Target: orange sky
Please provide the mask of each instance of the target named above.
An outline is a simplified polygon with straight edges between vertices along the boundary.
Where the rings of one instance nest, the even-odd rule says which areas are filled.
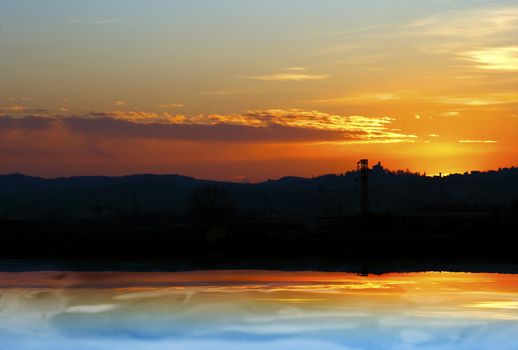
[[[42,3],[32,0],[0,4],[2,59],[0,63],[0,173],[19,172],[40,176],[117,175],[136,173],[177,173],[204,178],[256,181],[288,175],[310,176],[351,170],[360,157],[383,162],[386,166],[434,174],[482,170],[517,165],[518,153],[518,8],[513,1],[429,1],[425,5],[408,0],[395,3],[383,0],[361,2],[329,0],[323,5],[308,1],[245,1],[239,4],[226,0],[220,2],[156,1],[152,7],[136,1],[95,1],[73,5],[61,0]]]

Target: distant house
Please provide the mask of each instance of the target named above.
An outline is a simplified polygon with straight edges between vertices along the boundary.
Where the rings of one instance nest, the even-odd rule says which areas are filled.
[[[377,164],[373,166],[372,170],[372,174],[375,175],[382,175],[386,173],[386,172],[381,162],[378,162]]]

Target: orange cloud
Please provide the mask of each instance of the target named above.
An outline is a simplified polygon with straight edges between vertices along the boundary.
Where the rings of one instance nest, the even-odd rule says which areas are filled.
[[[250,79],[266,81],[298,81],[317,80],[329,79],[330,75],[306,74],[300,73],[277,73],[279,74],[261,75],[257,76],[253,76],[247,77]]]
[[[165,109],[169,109],[182,108],[186,106],[184,104],[176,103],[170,103],[168,104],[161,104],[157,106],[160,108]]]
[[[58,114],[47,116],[0,116],[0,172],[19,172],[49,176],[111,174],[115,175],[144,172],[163,173],[178,173],[205,178],[228,179],[243,176],[253,181],[290,175],[312,176],[317,174],[336,173],[349,169],[361,157],[383,160],[390,168],[405,168],[432,173],[485,169],[512,165],[516,155],[513,140],[515,119],[509,116],[504,133],[487,133],[488,129],[472,129],[465,127],[463,117],[414,120],[413,129],[400,128],[399,120],[384,116],[374,117],[335,114],[303,109],[271,109],[232,114],[185,115],[166,112],[130,111],[113,111],[75,116]],[[462,132],[451,133],[452,127],[461,128]]]
[[[498,143],[498,141],[490,140],[460,140],[457,142],[462,143],[475,143],[490,144],[494,144]]]
[[[41,115],[45,115],[49,113],[49,110],[41,108],[35,108],[19,105],[11,105],[13,106],[0,107],[0,111],[8,112],[12,113],[21,114]]]
[[[167,113],[159,113],[139,111],[118,111],[102,113],[98,115],[124,120],[136,123],[151,124],[196,125],[212,126],[217,125],[232,125],[257,128],[267,128],[273,126],[324,131],[341,132],[355,136],[348,139],[344,138],[341,142],[360,143],[380,143],[413,142],[418,136],[404,133],[391,127],[394,118],[386,117],[344,116],[330,114],[313,110],[291,109],[286,110],[280,109],[272,109],[270,110],[261,110],[249,111],[243,114],[235,114],[223,115],[217,114],[186,116],[182,115],[174,115]]]
[[[330,78],[330,75],[326,74],[312,74],[305,72],[308,70],[304,67],[287,67],[284,72],[262,75],[249,76],[245,78],[256,80],[269,81],[301,81],[322,80]]]

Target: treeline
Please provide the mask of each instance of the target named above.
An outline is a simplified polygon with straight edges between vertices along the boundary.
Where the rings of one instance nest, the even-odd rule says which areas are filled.
[[[140,175],[120,177],[85,177],[45,179],[16,175],[0,176],[0,220],[63,220],[82,221],[135,220],[164,221],[182,224],[203,222],[201,217],[206,216],[208,222],[224,219],[234,221],[281,221],[300,222],[310,227],[323,218],[335,218],[358,214],[360,200],[358,172],[348,172],[337,175],[327,175],[311,178],[288,177],[255,184],[206,181],[175,175]],[[390,171],[376,165],[370,173],[369,192],[370,210],[375,213],[404,215],[428,212],[445,212],[486,213],[503,216],[515,214],[518,206],[518,168],[506,168],[495,171],[479,172],[431,177],[404,171]]]

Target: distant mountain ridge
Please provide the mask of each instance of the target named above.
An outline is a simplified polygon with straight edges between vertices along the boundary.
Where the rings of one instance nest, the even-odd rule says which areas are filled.
[[[143,182],[148,181],[167,181],[179,183],[196,183],[207,182],[204,180],[198,180],[191,177],[178,175],[165,175],[143,174],[120,176],[84,176],[64,177],[50,178],[50,179],[25,175],[24,174],[14,173],[16,174],[0,175],[0,194],[7,193],[23,193],[40,190],[66,188],[83,187],[104,185],[117,184],[126,184]]]
[[[19,174],[0,175],[0,218],[71,218],[80,217],[101,211],[117,215],[138,210],[139,214],[159,213],[181,217],[185,214],[190,195],[195,188],[209,184],[224,188],[229,194],[237,211],[249,217],[282,217],[298,220],[333,215],[353,214],[358,212],[359,196],[358,172],[351,171],[343,174],[330,174],[312,178],[289,177],[258,183],[239,183],[205,180],[179,175],[161,175],[145,174],[116,177],[104,176],[87,176],[47,179]],[[518,200],[518,168],[506,168],[494,171],[450,175],[443,177],[427,177],[405,171],[390,172],[379,166],[370,171],[370,202],[372,210],[380,212],[410,212],[427,208],[464,208],[463,210],[491,210],[496,206],[510,209]]]

